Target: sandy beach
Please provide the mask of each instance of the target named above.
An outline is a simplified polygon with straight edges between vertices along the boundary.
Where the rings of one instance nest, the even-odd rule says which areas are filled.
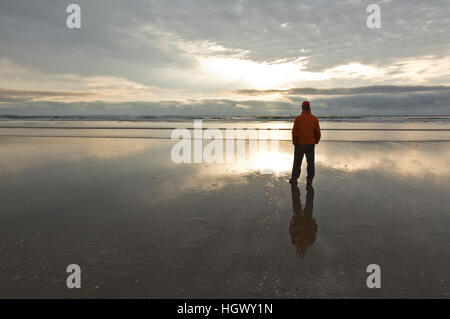
[[[306,192],[303,174],[298,189],[291,189],[288,180],[292,162],[292,144],[281,141],[276,163],[269,163],[273,174],[262,174],[265,163],[251,162],[228,164],[174,164],[169,157],[174,141],[162,139],[0,136],[0,188],[1,200],[0,227],[0,297],[61,298],[97,297],[180,298],[331,298],[384,297],[389,298],[450,297],[450,225],[449,180],[450,142],[441,141],[419,142],[321,142],[316,150],[317,172],[313,191]],[[66,289],[66,266],[77,263],[82,269],[82,290]],[[369,290],[366,285],[366,267],[371,264],[379,264],[382,271],[382,289]]]

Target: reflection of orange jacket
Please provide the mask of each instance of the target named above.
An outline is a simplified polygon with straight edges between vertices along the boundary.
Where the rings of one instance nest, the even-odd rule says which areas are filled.
[[[303,111],[301,115],[295,118],[294,126],[292,130],[292,138],[293,144],[307,145],[318,144],[320,140],[321,136],[320,128],[319,123],[316,117],[312,115],[310,111]]]

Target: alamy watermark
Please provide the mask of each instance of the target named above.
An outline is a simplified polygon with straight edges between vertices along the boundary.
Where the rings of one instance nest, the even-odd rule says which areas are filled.
[[[379,265],[375,264],[372,264],[367,266],[366,272],[370,274],[366,280],[366,284],[369,289],[377,288],[381,288],[381,269]]]
[[[73,29],[75,28],[77,29],[81,28],[81,9],[79,5],[77,4],[69,4],[66,9],[66,13],[70,13],[66,20],[66,24],[69,29]]]
[[[66,271],[69,275],[66,280],[66,282],[67,288],[72,289],[76,288],[79,289],[81,288],[81,269],[79,265],[75,264],[71,264],[67,266]]]
[[[378,28],[376,29],[381,28],[381,9],[379,5],[377,4],[371,4],[367,6],[366,11],[366,12],[371,14],[367,17],[366,23],[367,27],[371,29]]]
[[[194,120],[194,125],[193,129],[179,128],[173,130],[171,134],[171,139],[179,141],[172,147],[171,154],[171,158],[174,163],[233,163],[253,160],[261,154],[278,153],[279,149],[279,133],[278,129],[256,129],[228,128],[224,129],[210,128],[203,129],[202,120]],[[272,170],[263,170],[262,174],[271,174]],[[248,146],[248,157],[247,154],[247,144]]]

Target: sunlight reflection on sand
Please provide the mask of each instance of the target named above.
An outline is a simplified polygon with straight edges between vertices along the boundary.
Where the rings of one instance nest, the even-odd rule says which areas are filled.
[[[3,149],[0,155],[0,176],[15,174],[27,169],[31,169],[54,162],[78,162],[86,160],[97,161],[128,157],[141,153],[147,154],[152,157],[152,162],[166,168],[175,165],[171,162],[170,148],[175,142],[163,140],[121,139],[99,138],[80,139],[76,138],[4,138],[0,140]],[[446,142],[377,142],[373,143],[351,142],[323,142],[316,146],[316,165],[349,172],[354,171],[377,169],[389,169],[390,173],[395,174],[417,176],[448,176],[450,172],[448,168],[450,163],[450,149]],[[237,161],[231,164],[219,163],[190,165],[199,167],[198,174],[216,176],[252,173],[273,174],[279,176],[290,172],[293,158],[293,146],[288,142],[280,142],[278,152],[264,150],[250,156],[246,145],[247,152],[245,161]]]

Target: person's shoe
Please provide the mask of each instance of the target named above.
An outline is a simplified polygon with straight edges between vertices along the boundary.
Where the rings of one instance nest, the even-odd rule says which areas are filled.
[[[291,178],[290,180],[289,178],[289,183],[293,185],[297,185],[297,180],[295,180]]]

